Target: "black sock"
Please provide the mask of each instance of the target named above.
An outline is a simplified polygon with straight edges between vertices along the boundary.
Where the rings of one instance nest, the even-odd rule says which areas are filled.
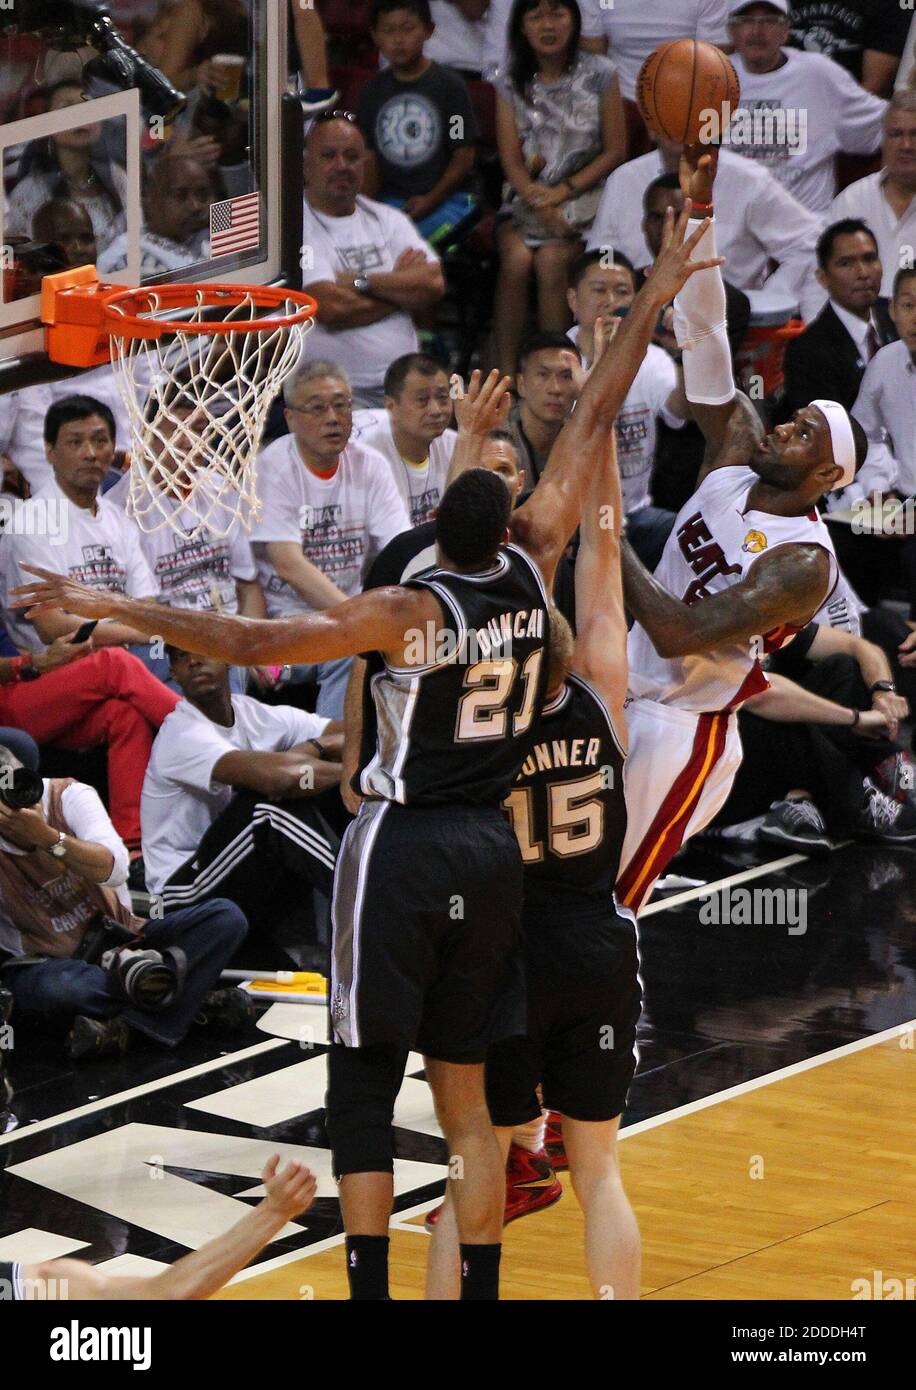
[[[494,1301],[499,1298],[499,1274],[501,1250],[501,1243],[485,1245],[460,1244],[461,1274],[461,1300]]]
[[[351,1301],[387,1300],[389,1296],[388,1283],[388,1263],[389,1237],[358,1235],[346,1237],[347,1268]]]

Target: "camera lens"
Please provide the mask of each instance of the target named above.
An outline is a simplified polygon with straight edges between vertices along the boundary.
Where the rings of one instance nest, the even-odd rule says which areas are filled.
[[[27,809],[39,803],[43,795],[43,780],[39,774],[26,767],[6,768],[0,769],[0,802],[11,810]]]

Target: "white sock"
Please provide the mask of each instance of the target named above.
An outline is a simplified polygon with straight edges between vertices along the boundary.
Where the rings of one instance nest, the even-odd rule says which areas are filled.
[[[545,1129],[545,1118],[543,1114],[514,1130],[512,1138],[513,1143],[533,1153],[538,1153],[543,1149]]]

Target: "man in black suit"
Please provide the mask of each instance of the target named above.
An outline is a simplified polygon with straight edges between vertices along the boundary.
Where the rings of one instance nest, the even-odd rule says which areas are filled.
[[[867,224],[854,218],[832,224],[822,234],[817,245],[817,278],[830,299],[816,319],[787,348],[784,365],[784,394],[780,404],[780,418],[788,419],[815,399],[833,399],[852,410],[868,362],[875,353],[897,337],[884,299],[880,297],[882,269],[877,242]]]

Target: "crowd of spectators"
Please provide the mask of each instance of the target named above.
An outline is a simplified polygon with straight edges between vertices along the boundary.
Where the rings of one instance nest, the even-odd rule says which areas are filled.
[[[73,1057],[123,1049],[132,1031],[174,1046],[196,1019],[232,1025],[247,1016],[212,993],[247,932],[260,965],[305,961],[326,938],[330,877],[350,798],[340,767],[349,662],[243,671],[165,648],[112,621],[88,631],[62,611],[27,619],[8,597],[36,562],[91,584],[168,604],[272,618],[319,610],[363,589],[382,551],[400,536],[395,573],[429,552],[431,524],[459,441],[449,374],[457,367],[497,367],[514,380],[515,404],[485,455],[518,497],[535,485],[594,359],[597,324],[625,314],[659,250],[666,211],[681,208],[680,148],[645,127],[635,102],[636,76],[648,53],[667,39],[698,36],[731,52],[743,93],[717,167],[716,211],[733,357],[758,411],[773,425],[817,397],[840,400],[865,427],[871,450],[856,482],[826,503],[844,578],[827,626],[811,626],[773,668],[775,698],[741,714],[748,758],[719,827],[760,818],[788,796],[802,841],[817,849],[860,827],[863,778],[885,800],[916,804],[905,700],[916,695],[916,73],[912,13],[891,0],[825,6],[801,0],[615,0],[383,0],[343,7],[291,7],[291,78],[304,104],[303,283],[319,307],[303,360],[288,381],[258,458],[260,509],[251,532],[144,535],[127,513],[126,415],[107,369],[0,396],[5,531],[0,546],[5,645],[0,661],[0,733],[6,768],[42,768],[42,798],[24,810],[0,802],[0,951],[4,981],[23,1013],[78,1015],[68,1043]],[[243,81],[251,18],[244,0],[165,0],[129,6],[133,41],[192,98],[167,141],[144,148],[142,275],[162,275],[206,259],[209,204],[248,185],[245,87],[224,90],[227,53]],[[124,151],[95,125],[24,147],[6,170],[6,232],[52,246],[63,264],[115,269],[126,261]],[[653,568],[702,461],[669,308],[616,423],[627,530],[640,557]],[[85,944],[101,921],[140,936],[161,975],[161,996],[148,1012]],[[72,64],[33,97],[49,111],[94,95]],[[459,341],[469,270],[490,298],[472,343]],[[132,914],[126,888],[150,890],[146,926]],[[899,690],[872,690],[888,674]]]

